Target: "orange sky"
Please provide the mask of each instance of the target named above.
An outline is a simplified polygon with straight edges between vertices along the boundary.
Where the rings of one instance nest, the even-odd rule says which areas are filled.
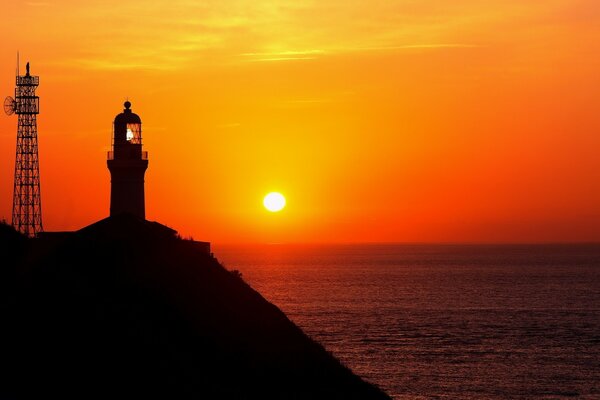
[[[6,96],[14,93],[15,52],[20,49],[22,64],[29,59],[33,74],[40,75],[41,113],[39,123],[43,216],[45,230],[73,230],[108,215],[110,182],[106,162],[113,120],[127,96],[142,119],[145,150],[149,150],[150,164],[146,176],[146,218],[163,222],[196,239],[217,242],[357,242],[374,241],[477,242],[600,241],[600,4],[595,0],[504,0],[292,1],[116,1],[34,0],[3,3],[0,48],[0,89]],[[0,117],[0,216],[10,221],[17,117]],[[273,189],[286,194],[288,204],[284,212],[272,215],[262,208],[262,196]]]

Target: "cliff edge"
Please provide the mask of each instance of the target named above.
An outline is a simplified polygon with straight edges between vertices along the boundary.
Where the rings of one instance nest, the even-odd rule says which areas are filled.
[[[0,305],[2,328],[0,332],[0,398],[20,399],[39,398],[117,398],[296,399],[390,399],[382,391],[358,377],[307,336],[278,309],[236,275],[226,270],[198,243],[178,238],[175,231],[157,223],[145,221],[129,215],[108,218],[58,240],[24,239],[6,229],[0,229],[0,248],[7,263],[2,263]]]

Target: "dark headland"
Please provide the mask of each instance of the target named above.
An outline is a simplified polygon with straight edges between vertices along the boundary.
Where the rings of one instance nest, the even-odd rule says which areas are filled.
[[[390,399],[382,391],[362,380],[341,364],[320,345],[308,337],[277,308],[249,286],[238,275],[228,271],[196,242],[180,239],[174,231],[160,224],[124,214],[105,219],[74,233],[52,239],[26,239],[6,225],[0,225],[0,248],[2,260],[0,271],[0,366],[0,399],[80,398],[251,399]]]

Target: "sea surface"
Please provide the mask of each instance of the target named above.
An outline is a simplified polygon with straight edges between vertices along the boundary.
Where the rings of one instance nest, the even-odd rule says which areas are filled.
[[[248,283],[281,309],[308,334],[322,344],[353,371],[383,389],[395,399],[552,399],[571,398],[600,399],[600,245],[382,245],[299,245],[217,246],[213,249],[217,258],[229,269],[238,269]]]

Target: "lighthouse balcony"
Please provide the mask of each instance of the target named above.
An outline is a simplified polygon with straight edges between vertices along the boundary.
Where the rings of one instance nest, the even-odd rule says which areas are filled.
[[[132,151],[129,158],[134,159],[148,160],[148,151],[141,151],[141,157],[139,151]],[[115,158],[115,152],[113,151],[108,151],[107,155],[107,159],[110,160],[114,160]],[[120,154],[124,154],[121,151]],[[118,157],[121,158],[123,157]]]

